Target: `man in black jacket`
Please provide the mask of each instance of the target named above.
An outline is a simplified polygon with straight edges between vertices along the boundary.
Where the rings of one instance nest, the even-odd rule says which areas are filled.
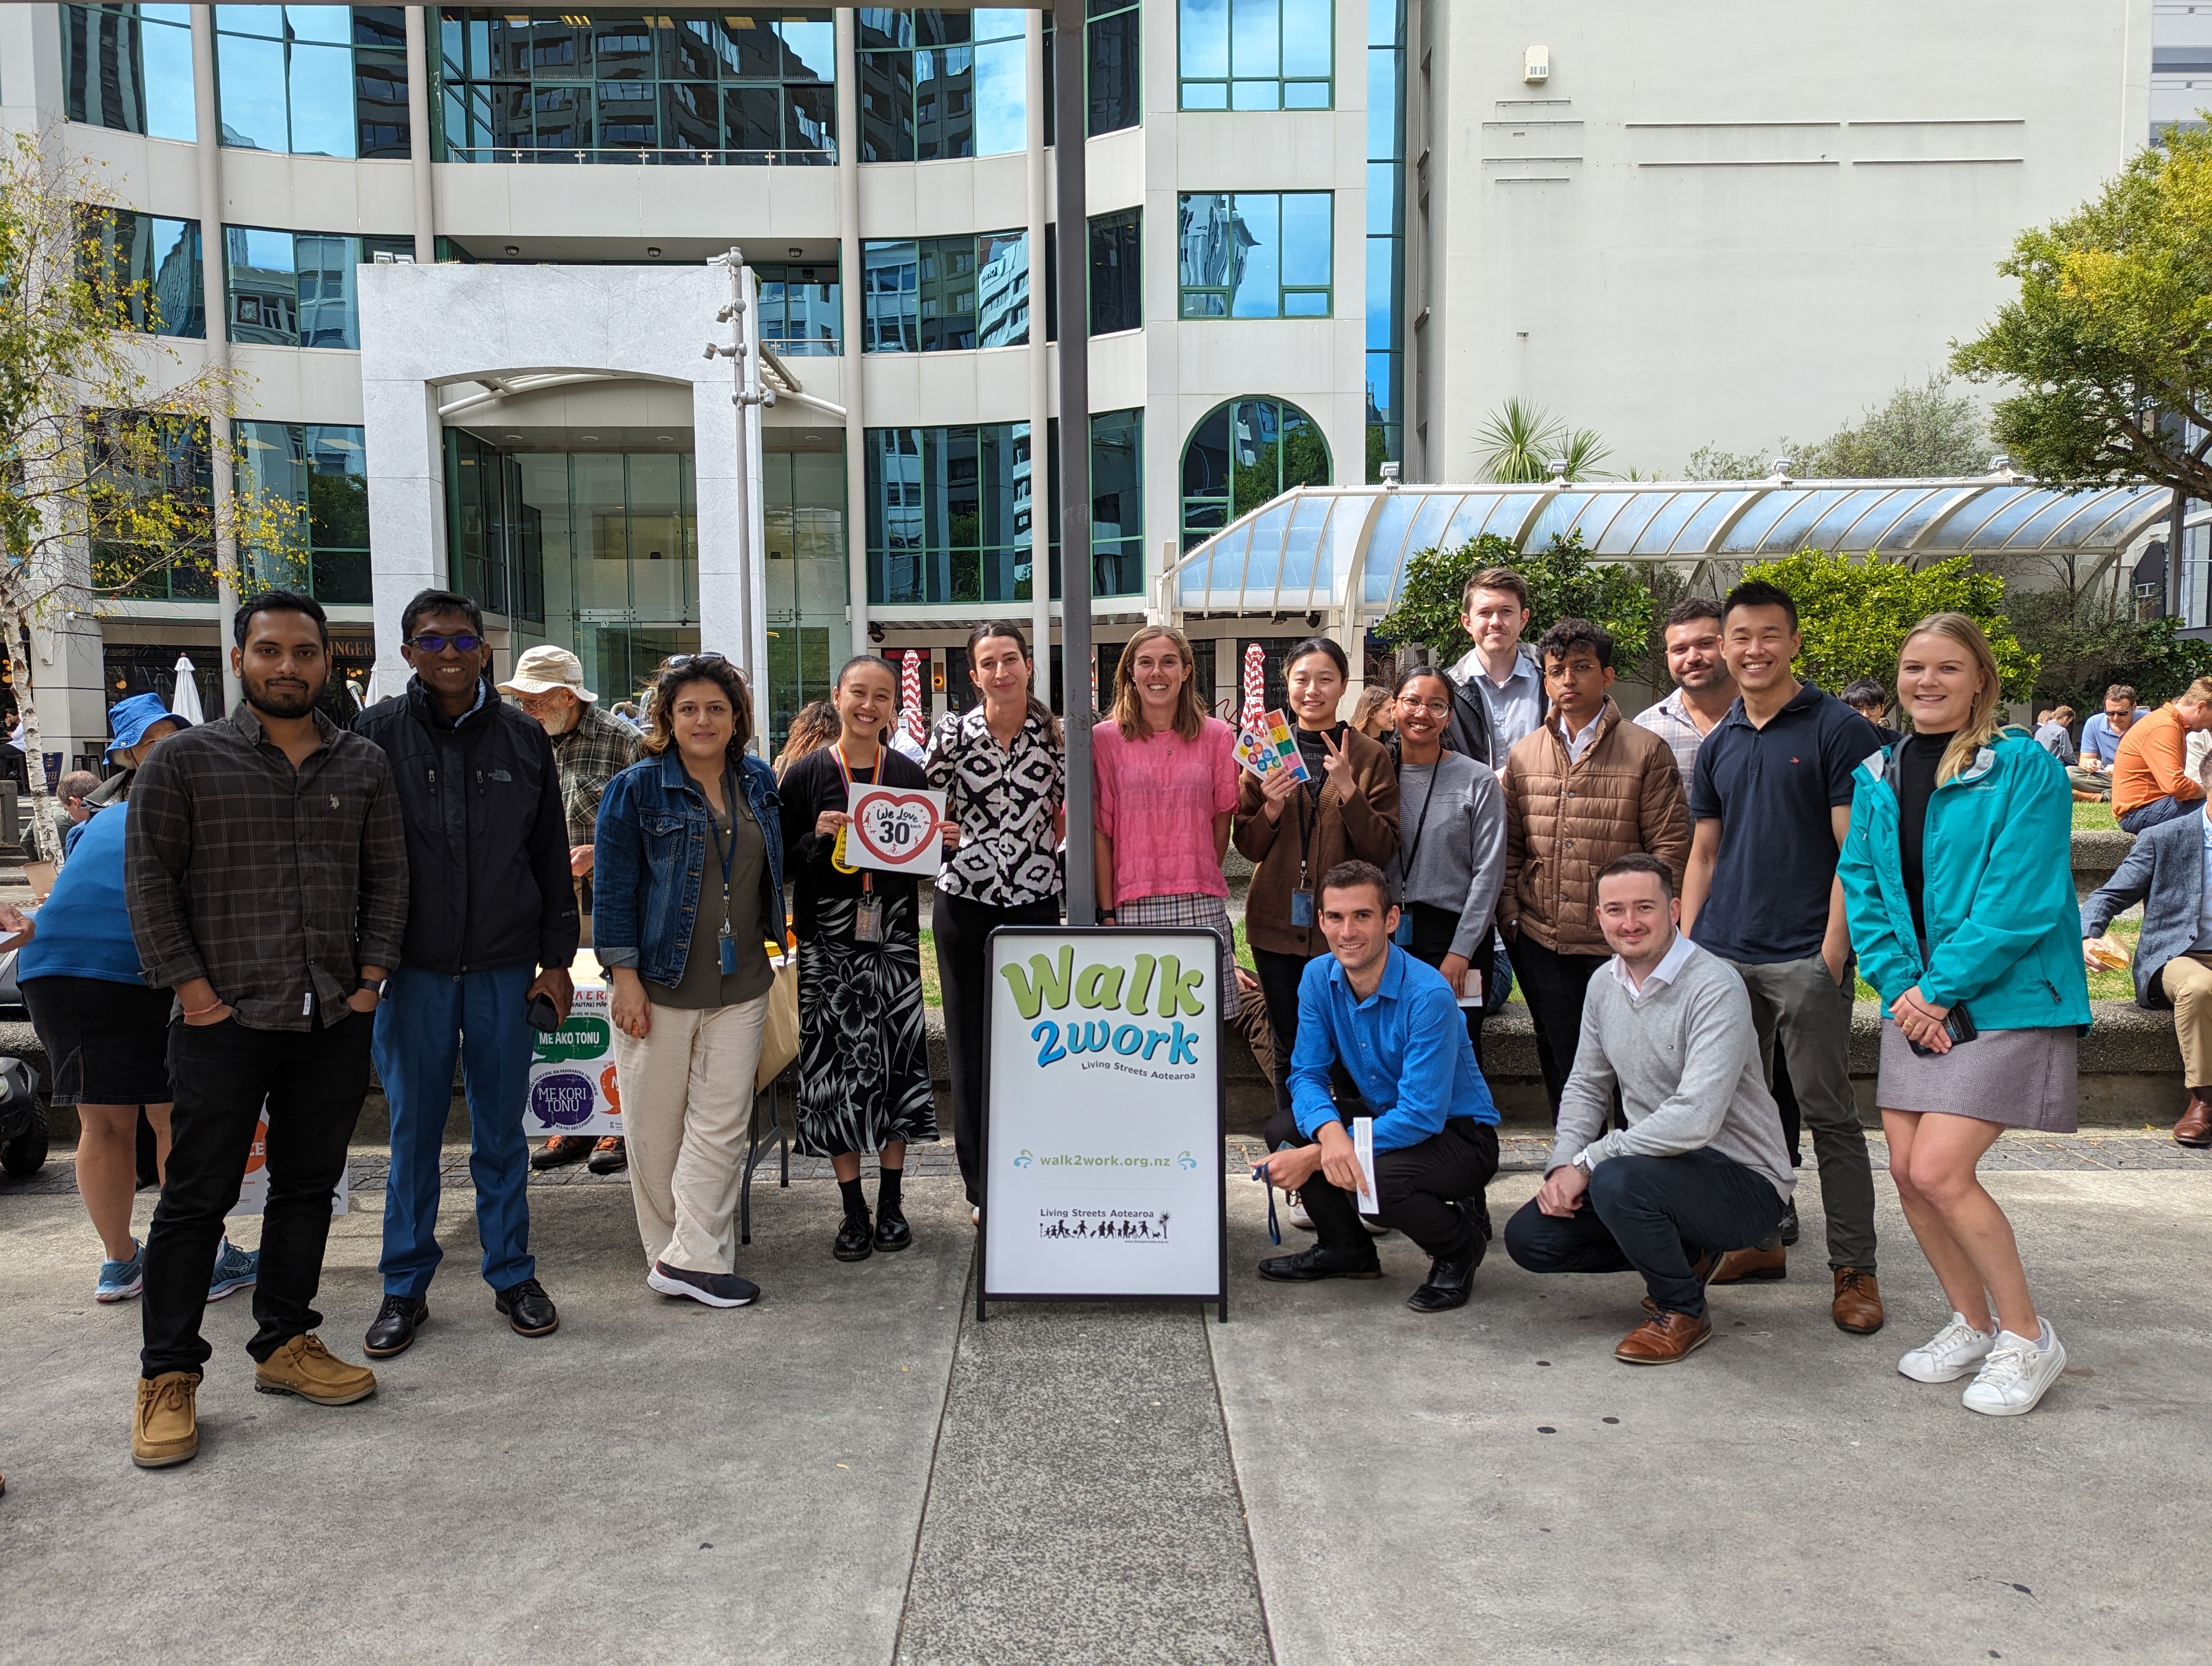
[[[533,1040],[529,1006],[542,994],[564,1020],[574,994],[569,971],[580,939],[566,821],[555,758],[541,725],[499,697],[486,672],[491,655],[477,605],[458,593],[426,589],[403,611],[403,655],[415,673],[404,693],[363,711],[355,727],[388,754],[406,834],[411,902],[399,966],[389,975],[374,1036],[374,1059],[390,1106],[391,1158],[380,1269],[386,1295],[364,1344],[379,1359],[404,1351],[428,1316],[426,1292],[441,1255],[435,1238],[441,1153],[459,1054],[471,1122],[471,1159],[483,1276],[513,1329],[526,1337],[551,1334],[559,1322],[528,1250],[528,1148],[522,1128]]]

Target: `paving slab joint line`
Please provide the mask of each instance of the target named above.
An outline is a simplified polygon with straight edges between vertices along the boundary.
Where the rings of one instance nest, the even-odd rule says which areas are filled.
[[[914,1582],[935,1488],[936,1472],[954,1377],[972,1310],[975,1283],[981,1275],[975,1246],[971,1239],[969,1275],[963,1283],[959,1322],[952,1348],[948,1352],[947,1374],[940,1397],[939,1413],[933,1432],[925,1490],[914,1534],[908,1574],[902,1590],[898,1624],[895,1628],[890,1666],[896,1666],[900,1657],[913,1594]]]
[[[1231,1481],[1234,1487],[1247,1557],[1252,1569],[1254,1591],[1260,1608],[1270,1662],[1280,1666],[1281,1653],[1278,1645],[1267,1593],[1258,1568],[1255,1547],[1252,1540],[1250,1514],[1243,1490],[1235,1442],[1231,1437],[1212,1340],[1218,1322],[1204,1304],[1199,1310],[1200,1321],[1206,1337],[1209,1371]]]

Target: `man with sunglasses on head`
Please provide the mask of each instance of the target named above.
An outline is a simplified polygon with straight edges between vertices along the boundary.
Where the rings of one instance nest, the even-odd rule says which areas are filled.
[[[453,592],[423,590],[402,611],[403,656],[414,672],[404,691],[362,712],[355,727],[389,756],[405,834],[412,899],[399,964],[386,981],[374,1033],[374,1060],[391,1110],[391,1158],[381,1262],[384,1301],[364,1340],[367,1353],[381,1359],[405,1351],[428,1316],[426,1294],[441,1254],[435,1237],[441,1151],[458,1055],[467,1097],[482,1271],[499,1313],[520,1335],[537,1337],[557,1329],[558,1313],[538,1280],[528,1245],[528,1147],[522,1128],[535,1024],[554,1027],[568,1015],[579,928],[568,828],[553,749],[541,724],[499,696],[487,672],[491,655],[477,604]]]
[[[598,813],[601,797],[612,778],[643,756],[642,734],[635,728],[605,714],[598,704],[599,696],[586,685],[582,665],[575,654],[555,645],[543,643],[527,649],[518,660],[513,675],[497,686],[543,727],[551,741],[567,820],[569,855],[586,946],[589,946],[590,891]],[[555,1134],[531,1160],[533,1169],[546,1170],[586,1159],[592,1173],[612,1174],[628,1167],[623,1136]]]

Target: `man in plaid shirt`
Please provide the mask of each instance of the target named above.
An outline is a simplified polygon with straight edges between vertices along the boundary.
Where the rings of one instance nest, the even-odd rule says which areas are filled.
[[[577,879],[579,907],[586,923],[585,946],[589,946],[589,884],[599,805],[609,781],[642,757],[641,737],[636,730],[600,711],[597,695],[586,688],[580,660],[570,651],[549,644],[531,648],[520,657],[512,678],[496,685],[545,728],[555,752],[568,830],[571,871]],[[628,1165],[622,1136],[607,1134],[595,1143],[586,1135],[553,1135],[532,1159],[532,1167],[542,1170],[588,1158],[592,1172],[617,1172]]]
[[[247,599],[234,616],[233,661],[246,697],[231,715],[170,738],[141,765],[131,793],[125,849],[125,896],[147,982],[176,991],[167,1059],[175,1085],[171,1157],[147,1241],[142,1365],[131,1450],[141,1468],[181,1463],[197,1453],[196,1391],[211,1349],[199,1334],[210,1265],[265,1115],[268,1181],[252,1341],[256,1389],[336,1407],[373,1394],[374,1373],[331,1356],[313,1333],[322,1316],[313,1310],[336,1189],[368,1085],[372,1020],[387,971],[397,963],[406,919],[409,868],[390,765],[374,744],[337,727],[316,707],[329,678],[328,633],[322,607],[306,596],[273,590]]]

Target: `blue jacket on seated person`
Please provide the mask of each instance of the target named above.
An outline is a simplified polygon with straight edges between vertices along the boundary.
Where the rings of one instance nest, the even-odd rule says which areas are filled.
[[[2101,935],[2118,915],[2137,902],[2145,904],[2142,924],[2132,968],[2137,1005],[2149,1009],[2172,1006],[2159,980],[2166,963],[2191,951],[2204,928],[2206,820],[2200,809],[2160,824],[2136,836],[2131,849],[2111,878],[2080,905],[2080,930],[2084,939]]]
[[[1310,1140],[1325,1122],[1341,1119],[1330,1091],[1330,1066],[1337,1063],[1346,1071],[1373,1117],[1373,1145],[1377,1152],[1415,1146],[1440,1132],[1449,1119],[1462,1117],[1495,1126],[1499,1119],[1468,1037],[1465,1017],[1449,985],[1438,972],[1393,943],[1376,991],[1364,1000],[1357,1000],[1339,960],[1327,954],[1308,962],[1299,986],[1299,1028],[1289,1072],[1293,1112],[1300,1131]]]

